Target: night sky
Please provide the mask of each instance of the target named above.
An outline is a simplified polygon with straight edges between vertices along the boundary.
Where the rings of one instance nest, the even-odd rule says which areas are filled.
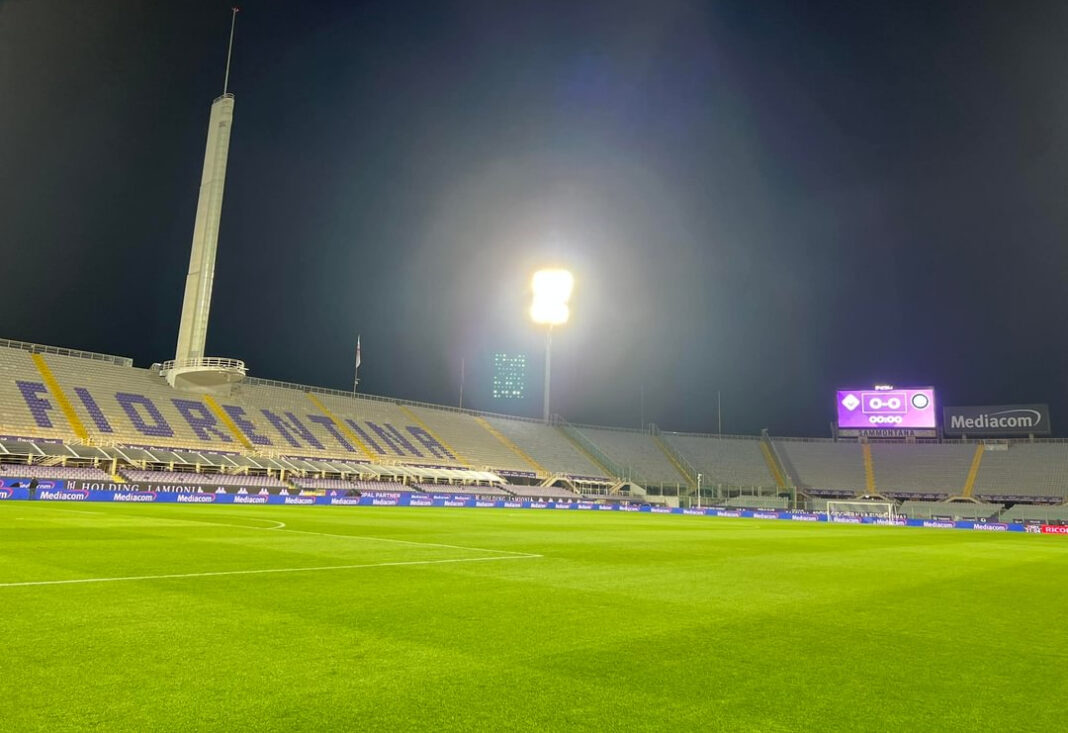
[[[248,0],[239,13],[231,83],[236,105],[207,352],[245,359],[253,375],[348,389],[356,334],[362,334],[361,390],[454,405],[466,360],[465,406],[539,415],[543,333],[526,320],[529,274],[541,264],[567,265],[577,276],[571,323],[554,335],[554,409],[573,421],[637,427],[643,417],[667,429],[714,432],[716,391],[722,391],[724,432],[827,436],[836,386],[934,385],[944,405],[1050,402],[1056,432],[1068,434],[1066,299],[1068,220],[1068,3],[1023,3],[587,2],[273,2]],[[0,250],[4,275],[0,336],[131,356],[139,366],[173,358],[210,104],[221,91],[231,4],[212,0],[172,2],[0,0]],[[512,406],[489,401],[489,360],[494,349],[528,353],[530,399]]]

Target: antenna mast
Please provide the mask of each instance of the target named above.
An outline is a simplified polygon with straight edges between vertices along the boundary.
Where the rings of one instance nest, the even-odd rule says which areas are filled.
[[[234,33],[236,22],[236,16],[239,10],[237,7],[232,7],[232,20],[228,48],[223,92],[224,96],[228,90],[228,81],[230,72],[232,49],[233,45]]]

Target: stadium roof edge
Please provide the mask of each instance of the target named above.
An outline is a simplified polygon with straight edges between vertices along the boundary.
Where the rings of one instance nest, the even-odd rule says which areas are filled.
[[[368,393],[307,385],[277,380],[255,377],[247,377],[241,384],[246,385],[275,387],[297,391],[359,399],[365,399],[399,405],[419,407],[482,417],[493,417],[542,424],[543,419],[529,417],[482,411],[439,404],[378,395]]]
[[[132,358],[100,353],[39,344],[9,339],[0,339],[0,347],[4,347],[26,351],[32,353],[53,354],[111,363],[119,366],[132,367],[134,362]]]

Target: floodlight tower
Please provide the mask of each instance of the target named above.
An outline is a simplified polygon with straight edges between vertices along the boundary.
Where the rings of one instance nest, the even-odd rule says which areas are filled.
[[[230,383],[243,379],[246,372],[244,361],[214,357],[205,359],[204,352],[213,283],[218,236],[234,107],[234,95],[228,91],[228,84],[237,8],[233,8],[223,92],[212,104],[209,122],[204,162],[175,358],[160,365],[161,373],[173,387],[203,392],[228,392]]]
[[[544,269],[536,272],[532,279],[533,300],[530,310],[531,319],[538,324],[546,326],[546,342],[543,405],[543,420],[547,425],[550,421],[551,353],[553,327],[564,324],[569,320],[570,311],[568,303],[574,286],[574,277],[569,271],[561,269]]]

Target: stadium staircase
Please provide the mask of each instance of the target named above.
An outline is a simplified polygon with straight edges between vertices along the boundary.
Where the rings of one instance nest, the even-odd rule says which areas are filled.
[[[237,441],[248,450],[253,450],[253,445],[227,413],[222,408],[214,398],[209,395],[203,395],[202,399],[204,403],[212,413]]]
[[[769,436],[768,439],[770,448],[775,458],[777,459],[787,483],[796,490],[803,490],[809,487],[802,480],[800,475],[789,454],[785,451]]]
[[[88,432],[45,360],[41,353],[32,353],[31,357],[49,393],[60,408],[75,435],[84,442],[89,440]]]
[[[543,466],[536,461],[515,443],[509,439],[493,426],[484,418],[480,416],[475,416],[475,421],[503,445],[508,448],[520,458],[533,467],[539,475],[548,475],[550,472]]]
[[[697,492],[697,469],[669,443],[661,438],[659,426],[650,422],[649,429],[655,443],[686,481],[692,491]]]
[[[975,451],[961,495],[966,498],[973,498],[975,485],[979,472],[985,450],[985,446],[981,443],[976,445]]]
[[[877,494],[871,446],[866,440],[862,445],[862,450],[865,474],[865,487],[866,495],[871,496]]]
[[[790,490],[791,488],[787,481],[784,469],[777,452],[766,430],[763,430],[760,444],[762,453],[767,464],[768,468],[774,479],[777,487],[781,490]]]
[[[412,420],[451,454],[457,462],[468,468],[472,467],[471,463],[439,434],[435,431],[410,408],[402,404],[397,403],[401,412]]]
[[[306,392],[307,399],[341,431],[351,443],[357,447],[369,458],[373,461],[380,460],[380,456],[371,451],[360,437],[319,399],[316,395],[311,392]]]
[[[622,466],[613,460],[577,429],[561,417],[555,414],[554,419],[559,430],[573,443],[575,447],[608,476],[614,476],[620,479],[628,479],[641,483],[640,479],[632,475],[628,476],[628,471]]]

